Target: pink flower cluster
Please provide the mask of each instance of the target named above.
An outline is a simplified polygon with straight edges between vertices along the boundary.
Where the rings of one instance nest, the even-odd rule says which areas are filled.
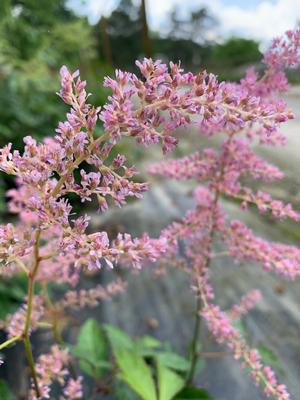
[[[271,243],[254,235],[251,230],[240,221],[232,221],[228,230],[226,240],[229,250],[231,256],[240,261],[254,261],[260,263],[267,270],[276,272],[276,273],[292,280],[296,278],[300,277],[300,249],[294,246],[291,246],[279,243]]]
[[[229,312],[230,318],[231,320],[235,320],[239,319],[244,315],[246,314],[257,305],[257,303],[261,301],[262,299],[262,295],[260,291],[254,289],[243,296],[239,304],[234,305]]]
[[[7,316],[6,321],[3,321],[0,326],[7,332],[8,337],[22,336],[23,335],[26,316],[27,306],[28,305],[24,304],[13,314]],[[33,307],[30,324],[30,331],[37,329],[38,323],[44,315],[45,309],[43,303],[43,299],[39,296],[34,296],[33,303]]]
[[[78,377],[80,378],[74,379],[70,378],[65,388],[64,389],[64,397],[61,397],[61,400],[70,400],[81,399],[83,395],[82,384],[82,377]]]
[[[36,369],[38,377],[41,394],[40,398],[46,399],[50,399],[51,384],[56,381],[62,386],[64,386],[65,382],[69,376],[68,363],[70,360],[70,356],[66,350],[61,350],[58,345],[53,345],[51,348],[49,353],[40,355],[36,365]],[[69,379],[64,390],[64,397],[61,397],[62,400],[65,399],[67,400],[76,399],[76,397],[69,397],[73,394],[77,395],[77,398],[82,396],[81,383],[81,377],[77,380]],[[32,390],[30,399],[34,400],[38,400],[33,390]]]
[[[266,53],[264,57],[263,62],[270,68],[278,70],[284,68],[294,68],[298,66],[300,62],[300,26],[294,30],[290,30],[286,32],[283,36],[274,39],[270,48]]]
[[[234,105],[235,108],[243,104],[251,105],[259,108],[263,105],[267,105],[263,112],[267,117],[247,118],[247,113],[241,112],[233,115],[225,114],[226,107],[223,103],[223,116],[228,119],[223,125],[218,118],[211,120],[201,120],[199,126],[200,132],[211,135],[223,132],[222,142],[218,149],[205,149],[179,159],[164,160],[149,166],[149,173],[179,180],[194,179],[197,185],[194,195],[196,205],[194,210],[190,210],[182,220],[171,225],[163,231],[161,236],[168,242],[168,250],[161,261],[165,265],[177,265],[192,276],[192,289],[201,300],[203,309],[201,314],[206,321],[211,332],[220,343],[226,342],[233,351],[235,358],[244,360],[243,366],[248,366],[256,384],[261,384],[266,395],[282,400],[290,399],[284,385],[279,385],[271,369],[262,365],[258,352],[249,349],[240,333],[233,325],[234,320],[241,317],[260,300],[261,294],[257,291],[252,291],[227,313],[222,312],[218,306],[213,304],[214,291],[210,281],[210,264],[218,254],[214,250],[214,239],[224,244],[224,248],[219,255],[228,255],[241,262],[248,261],[259,263],[268,271],[272,271],[289,279],[298,278],[300,269],[300,251],[297,247],[278,243],[271,243],[258,237],[241,221],[230,221],[220,202],[222,195],[239,201],[243,210],[247,209],[249,205],[255,205],[261,213],[266,213],[278,219],[289,218],[299,221],[299,215],[291,205],[275,199],[269,194],[246,186],[244,177],[269,182],[283,178],[283,173],[277,168],[255,154],[251,146],[257,139],[262,144],[285,144],[285,139],[277,128],[279,124],[291,117],[291,113],[285,111],[285,103],[276,96],[288,87],[283,68],[300,65],[300,32],[299,28],[293,32],[287,32],[283,38],[274,41],[271,48],[265,55],[264,62],[267,67],[264,75],[259,80],[259,74],[253,70],[248,71],[246,77],[238,84],[227,83],[218,85],[216,91],[230,93],[228,97],[239,99]],[[268,118],[275,115],[276,124]],[[284,112],[286,117],[279,116],[277,112]],[[233,103],[229,103],[231,113]],[[215,108],[213,112],[219,116]]]
[[[234,358],[238,360],[243,360],[242,367],[244,368],[248,367],[252,370],[250,374],[256,385],[262,385],[264,394],[269,397],[272,396],[279,400],[289,400],[290,397],[285,386],[277,382],[274,372],[267,366],[263,366],[260,355],[259,355],[258,351],[249,348],[239,331],[235,328],[233,326],[226,313],[222,312],[218,306],[210,304],[203,307],[203,310],[201,314],[207,323],[209,329],[216,338],[219,343],[226,343],[228,347],[232,350]]]
[[[94,307],[98,305],[100,301],[109,299],[113,296],[124,292],[127,286],[126,282],[119,279],[112,282],[105,286],[98,285],[94,288],[88,290],[82,289],[79,291],[68,291],[65,295],[60,301],[56,302],[55,307],[59,309],[64,309],[68,308],[77,310],[81,308],[88,307]]]
[[[95,306],[100,301],[122,292],[126,285],[121,281],[114,282],[105,287],[76,291],[76,286],[83,273],[103,267],[112,268],[118,264],[139,269],[147,261],[179,262],[181,267],[191,275],[192,289],[201,300],[203,307],[202,314],[210,330],[220,343],[226,342],[237,359],[243,359],[244,365],[250,367],[254,381],[264,386],[264,393],[280,400],[287,400],[289,396],[284,386],[279,384],[270,368],[262,366],[258,353],[248,348],[240,333],[232,324],[233,320],[245,314],[260,298],[259,292],[252,292],[226,314],[213,304],[214,292],[210,280],[209,263],[217,255],[214,251],[214,240],[218,238],[227,248],[225,252],[240,261],[256,261],[265,267],[291,279],[298,277],[300,268],[300,250],[292,246],[267,242],[257,237],[240,221],[229,221],[220,203],[221,195],[240,200],[243,210],[250,204],[255,204],[261,212],[269,212],[273,217],[300,219],[292,205],[273,199],[269,194],[244,186],[244,176],[269,182],[283,177],[281,171],[255,154],[251,147],[252,141],[268,144],[283,144],[285,140],[279,129],[281,124],[294,117],[277,94],[288,87],[283,68],[299,64],[300,33],[299,29],[276,40],[265,56],[266,72],[262,78],[252,69],[239,84],[219,82],[214,74],[184,72],[180,65],[166,64],[148,59],[138,62],[139,76],[117,70],[115,78],[105,78],[104,85],[113,91],[103,109],[92,107],[87,101],[86,82],[81,80],[78,70],[72,75],[65,66],[61,68],[61,88],[58,94],[70,108],[65,121],[59,123],[55,137],[47,138],[41,143],[29,136],[24,137],[24,151],[13,150],[11,143],[0,150],[0,171],[16,176],[17,187],[9,191],[9,210],[19,215],[19,223],[0,226],[0,262],[5,264],[0,273],[11,276],[22,271],[28,278],[28,295],[23,306],[14,314],[1,323],[11,340],[23,339],[28,355],[31,351],[30,332],[44,322],[53,330],[55,336],[57,325],[56,310]],[[122,137],[133,137],[138,144],[148,145],[160,142],[164,153],[173,149],[179,141],[174,133],[178,127],[196,126],[200,134],[208,136],[222,133],[225,138],[219,150],[207,149],[178,160],[163,161],[151,167],[149,172],[180,180],[195,179],[197,184],[194,194],[196,206],[182,220],[165,229],[157,240],[145,234],[139,238],[133,238],[128,234],[118,234],[115,239],[109,240],[107,232],[89,232],[89,216],[74,217],[71,203],[67,199],[67,194],[75,194],[82,202],[96,200],[101,212],[105,212],[111,203],[122,207],[129,197],[141,198],[149,185],[135,180],[136,169],[127,165],[124,154],[112,157],[112,149]],[[51,383],[58,381],[63,389],[63,399],[82,397],[81,378],[71,379],[68,370],[70,355],[55,344],[48,354],[40,355],[35,369],[32,364],[32,353],[28,357],[32,373],[34,387],[30,398],[50,398]],[[52,282],[69,285],[70,290],[55,304],[47,294],[47,285]],[[40,283],[42,290],[38,297],[34,291],[36,282]],[[97,134],[96,125],[101,120],[103,125],[102,134]]]
[[[268,98],[269,102],[276,102],[276,94],[279,92],[285,92],[289,89],[288,80],[284,71],[285,68],[295,68],[299,65],[300,59],[300,26],[297,29],[288,31],[282,36],[274,39],[270,48],[264,55],[263,62],[267,68],[263,77],[260,77],[253,67],[249,69],[245,77],[241,82],[241,86],[254,95],[257,96]]]
[[[171,134],[174,130],[181,126],[195,125],[208,132],[217,131],[237,131],[255,123],[267,132],[276,131],[278,124],[292,118],[292,114],[286,110],[284,103],[280,101],[270,104],[244,90],[237,90],[234,86],[218,82],[216,76],[202,72],[197,75],[186,73],[177,65],[170,63],[170,69],[159,61],[154,62],[149,59],[144,59],[143,63],[137,62],[143,80],[139,79],[137,75],[116,71],[116,79],[107,78],[103,84],[112,89],[113,94],[110,98],[110,104],[106,105],[100,115],[104,123],[105,131],[110,132],[110,137],[116,140],[124,135],[136,137],[137,142],[147,145],[162,141],[164,153],[172,150],[178,141]],[[136,106],[135,97],[137,97],[139,106]]]

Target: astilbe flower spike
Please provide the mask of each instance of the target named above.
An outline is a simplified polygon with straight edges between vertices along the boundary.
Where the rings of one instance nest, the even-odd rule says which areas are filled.
[[[299,30],[285,34],[285,38],[275,41],[264,59],[267,71],[260,81],[256,72],[250,71],[240,84],[218,82],[217,77],[204,71],[195,75],[172,63],[168,65],[147,58],[137,64],[140,76],[116,70],[115,79],[106,77],[103,84],[113,92],[102,109],[91,106],[87,101],[86,82],[81,80],[78,70],[72,74],[64,65],[61,69],[61,88],[58,94],[70,108],[65,121],[59,123],[55,136],[40,143],[30,136],[24,137],[24,151],[13,150],[11,143],[0,150],[0,169],[8,174],[16,176],[17,187],[8,192],[9,210],[19,216],[19,223],[0,226],[0,260],[3,265],[1,273],[7,277],[23,272],[28,278],[28,294],[20,309],[1,323],[10,338],[0,346],[0,350],[19,340],[23,340],[32,377],[31,399],[51,398],[51,384],[56,381],[62,386],[63,400],[82,396],[81,378],[69,377],[68,366],[71,356],[58,343],[52,346],[49,353],[40,356],[35,364],[32,353],[30,333],[41,325],[50,327],[56,334],[62,309],[96,306],[99,302],[123,291],[126,283],[119,281],[113,282],[107,286],[76,292],[76,286],[85,271],[125,264],[133,268],[141,268],[145,261],[177,260],[178,242],[185,242],[185,255],[181,261],[181,267],[191,275],[193,289],[203,310],[198,310],[207,321],[209,328],[220,342],[226,341],[236,357],[251,368],[255,383],[264,383],[264,392],[281,400],[289,398],[284,386],[278,384],[270,368],[262,366],[258,354],[249,348],[240,334],[232,325],[232,321],[252,307],[259,295],[255,292],[243,299],[240,305],[232,308],[227,317],[213,302],[214,292],[209,280],[209,262],[214,257],[213,242],[216,236],[227,246],[230,254],[240,261],[252,260],[262,263],[264,267],[292,279],[298,276],[300,268],[300,252],[292,246],[268,243],[255,237],[248,228],[237,222],[230,223],[219,202],[222,195],[240,199],[243,210],[250,204],[255,204],[261,212],[267,212],[276,217],[298,219],[298,214],[292,207],[243,185],[241,178],[247,176],[268,181],[282,179],[282,172],[254,154],[249,144],[257,138],[262,143],[281,144],[285,141],[279,130],[280,125],[294,117],[283,101],[277,98],[276,94],[286,88],[283,67],[294,66],[299,62]],[[135,169],[127,165],[125,156],[121,153],[111,159],[111,150],[125,136],[133,137],[138,144],[148,145],[160,142],[164,153],[173,149],[179,141],[173,132],[178,128],[192,126],[207,136],[225,133],[225,139],[219,151],[206,149],[178,161],[167,161],[152,167],[151,172],[178,179],[195,179],[199,185],[194,192],[196,209],[188,212],[182,221],[173,224],[163,231],[159,239],[152,239],[146,234],[139,238],[133,238],[128,234],[118,234],[114,240],[109,240],[107,232],[88,232],[89,216],[74,216],[67,194],[76,194],[82,202],[97,200],[100,212],[105,212],[111,203],[122,207],[129,197],[141,198],[149,184],[134,181]],[[53,282],[69,285],[70,290],[55,303],[48,295],[47,285]],[[96,134],[96,123],[103,122],[103,131],[101,135]],[[189,379],[192,379],[196,359],[193,355]],[[41,285],[41,294],[35,295],[35,282]],[[240,236],[241,231],[248,238],[246,243]],[[275,85],[278,76],[282,81]]]
[[[8,340],[0,346],[3,348],[18,340],[23,340],[32,376],[33,388],[30,398],[49,398],[53,379],[64,385],[67,368],[63,367],[63,359],[54,373],[52,368],[45,370],[46,356],[35,366],[33,361],[30,338],[31,332],[42,326],[51,328],[56,333],[64,318],[63,309],[95,306],[100,302],[120,293],[125,289],[126,283],[118,280],[104,287],[98,285],[95,289],[75,291],[82,274],[89,270],[105,267],[112,268],[119,263],[135,268],[141,268],[145,261],[155,261],[166,251],[166,243],[164,239],[152,239],[146,234],[139,238],[133,238],[128,234],[119,234],[114,240],[110,241],[106,232],[88,232],[89,216],[74,217],[71,205],[65,196],[70,193],[74,193],[83,201],[97,199],[101,212],[108,210],[108,196],[117,206],[122,206],[129,196],[140,198],[149,186],[145,183],[134,182],[135,168],[125,165],[126,159],[121,153],[108,162],[110,153],[116,141],[111,132],[105,131],[101,136],[95,137],[95,127],[98,120],[100,109],[87,104],[88,95],[85,90],[86,83],[81,80],[78,72],[71,74],[65,66],[61,68],[61,88],[59,95],[71,108],[66,121],[59,124],[55,138],[47,138],[41,143],[28,136],[24,138],[24,153],[13,150],[11,143],[0,150],[0,170],[17,177],[17,187],[8,191],[9,203],[9,210],[19,216],[19,221],[16,225],[10,224],[0,226],[0,261],[4,266],[1,270],[3,276],[11,277],[22,272],[28,277],[28,294],[19,310],[2,321],[0,325],[7,332]],[[70,289],[63,298],[54,303],[48,296],[47,285],[52,282],[69,285]],[[80,380],[71,380],[64,393],[67,399],[80,394]],[[49,358],[49,366],[53,357],[64,355],[59,348],[54,346],[55,354]],[[34,289],[37,282],[41,285],[42,293],[37,296]],[[85,161],[89,166],[89,171],[84,170],[81,164]],[[80,179],[75,178],[75,172],[80,169]]]
[[[298,278],[300,274],[300,251],[297,247],[279,243],[271,243],[258,237],[241,221],[230,221],[222,207],[220,200],[222,195],[239,201],[243,210],[247,210],[249,205],[255,205],[261,213],[266,213],[273,217],[281,219],[288,218],[299,221],[299,213],[293,209],[292,205],[272,198],[270,194],[255,190],[245,185],[245,177],[270,182],[283,178],[283,173],[276,167],[256,155],[251,147],[251,143],[257,140],[261,144],[285,144],[286,140],[277,128],[279,123],[284,122],[286,118],[276,117],[277,124],[261,123],[260,117],[252,119],[250,123],[237,123],[237,119],[245,119],[245,114],[240,113],[238,117],[226,114],[227,121],[223,124],[218,121],[215,125],[212,120],[198,124],[200,133],[215,135],[221,132],[226,134],[219,149],[204,149],[178,159],[163,160],[149,166],[149,173],[179,180],[193,179],[197,185],[194,195],[196,205],[194,210],[190,210],[182,220],[172,224],[163,231],[161,235],[168,243],[168,249],[161,261],[162,266],[175,265],[190,274],[192,282],[191,286],[197,297],[197,320],[201,316],[206,320],[208,328],[218,342],[227,344],[233,352],[235,358],[243,360],[243,366],[247,366],[255,383],[261,385],[265,394],[281,400],[290,399],[286,386],[278,384],[274,373],[269,366],[263,366],[258,352],[249,348],[241,334],[233,325],[234,320],[239,318],[255,305],[262,295],[257,291],[253,291],[244,297],[239,305],[235,305],[226,313],[213,303],[215,297],[213,288],[210,282],[210,265],[215,256],[213,245],[215,239],[224,243],[225,248],[220,254],[228,255],[239,261],[253,261],[261,264],[267,271],[271,271],[291,280]],[[268,104],[266,115],[274,115],[275,110],[285,110],[284,102],[276,96],[286,88],[284,68],[297,66],[300,62],[300,44],[299,27],[293,32],[287,32],[282,39],[275,40],[263,59],[266,69],[262,79],[254,70],[250,70],[240,84],[227,83],[218,87],[236,97],[246,99],[259,107]],[[193,379],[197,357],[195,342],[199,333],[199,322],[196,322],[193,340],[194,351],[191,357],[191,368],[187,376],[187,383]],[[275,82],[280,75],[281,84]]]

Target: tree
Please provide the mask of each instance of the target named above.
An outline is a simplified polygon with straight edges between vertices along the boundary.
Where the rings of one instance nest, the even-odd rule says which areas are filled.
[[[215,45],[212,51],[212,62],[219,64],[221,59],[223,66],[230,67],[238,67],[247,64],[252,63],[259,62],[261,58],[261,54],[259,50],[258,42],[250,39],[238,38],[234,37],[229,39],[225,42],[221,44]]]
[[[75,16],[67,7],[64,0],[39,0],[5,0],[1,5],[2,9],[0,15],[0,74],[2,78],[0,82],[0,129],[1,133],[0,144],[2,145],[7,139],[16,143],[20,141],[19,132],[25,132],[40,136],[52,134],[59,118],[61,107],[57,105],[56,99],[53,93],[58,81],[57,71],[61,65],[66,63],[72,67],[79,66],[85,66],[95,57],[94,44],[91,29],[86,20]]]
[[[147,19],[147,15],[146,0],[141,0],[141,11],[140,9],[142,23],[142,27],[143,45],[143,49],[146,56],[147,57],[151,57],[152,55],[152,49],[151,42],[149,36],[149,32]]]

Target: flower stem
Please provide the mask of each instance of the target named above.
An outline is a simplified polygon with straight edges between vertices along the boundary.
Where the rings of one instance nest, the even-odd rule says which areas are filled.
[[[200,313],[202,304],[200,296],[197,297],[196,309],[196,313],[194,329],[193,335],[191,343],[190,354],[190,367],[187,373],[186,378],[186,385],[192,383],[196,371],[196,367],[199,356],[199,354],[197,350],[198,348],[198,341],[200,332],[201,324],[201,317]]]
[[[1,344],[0,345],[0,350],[1,350],[14,343],[15,342],[20,340],[21,338],[20,336],[17,336],[13,337],[7,340]]]
[[[199,337],[201,325],[201,316],[200,314],[202,306],[202,302],[201,298],[200,293],[198,293],[196,307],[196,311],[194,331],[191,344],[190,361],[190,368],[187,374],[186,379],[186,383],[187,385],[192,383],[196,370],[196,365],[199,357],[199,353],[197,350],[198,345],[197,345]],[[214,236],[215,236],[215,231],[216,215],[220,193],[218,189],[216,189],[214,194],[214,198],[213,205],[211,211],[211,224],[208,235],[209,238],[208,253],[210,253],[212,249]],[[220,175],[219,180],[223,179],[226,157],[221,166],[220,171]],[[205,268],[209,268],[211,260],[210,256],[207,256],[205,263]]]
[[[83,162],[94,148],[102,142],[108,139],[110,135],[110,134],[111,133],[108,131],[89,144],[88,151],[89,152],[81,154],[73,163],[69,169],[65,174],[61,176],[53,190],[51,191],[50,196],[52,197],[56,197],[70,174]]]
[[[38,270],[40,260],[39,255],[39,243],[41,231],[37,228],[34,247],[34,263],[32,271],[29,272],[28,277],[28,293],[26,313],[26,317],[24,330],[23,337],[26,355],[28,363],[30,368],[35,390],[37,398],[41,397],[40,396],[40,392],[38,384],[37,376],[35,368],[30,339],[30,325],[32,309],[32,305],[34,293],[35,277]]]
[[[29,337],[30,336],[28,336],[24,338],[24,343],[27,360],[29,367],[30,368],[33,381],[36,394],[37,398],[40,398],[40,393],[35,366],[32,351],[31,343]]]

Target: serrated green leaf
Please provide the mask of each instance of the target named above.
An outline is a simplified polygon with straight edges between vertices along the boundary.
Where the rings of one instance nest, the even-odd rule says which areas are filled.
[[[116,352],[118,348],[133,349],[134,347],[134,342],[125,332],[114,326],[107,324],[103,325],[103,326],[113,350],[113,352]]]
[[[159,388],[159,400],[169,400],[173,399],[176,394],[184,387],[184,380],[180,376],[164,365],[160,362],[158,362],[157,365],[158,384]]]
[[[12,392],[11,392],[7,383],[2,379],[0,379],[0,399],[5,400],[13,400],[14,397]]]
[[[188,370],[190,366],[190,362],[188,360],[181,356],[173,352],[161,352],[157,354],[158,361],[165,366],[177,371],[186,371]]]
[[[205,390],[201,389],[191,386],[184,388],[175,398],[175,400],[214,400],[214,398]]]
[[[144,400],[157,400],[155,386],[150,367],[145,363],[144,359],[133,351],[127,349],[123,347],[118,347],[118,350],[114,354],[117,364],[121,371],[118,375],[119,378],[125,382]]]
[[[76,345],[71,348],[71,354],[79,358],[79,365],[83,372],[93,377],[100,378],[106,371],[110,365],[107,360],[108,352],[107,340],[99,324],[93,319],[88,319],[81,328],[78,335]]]

